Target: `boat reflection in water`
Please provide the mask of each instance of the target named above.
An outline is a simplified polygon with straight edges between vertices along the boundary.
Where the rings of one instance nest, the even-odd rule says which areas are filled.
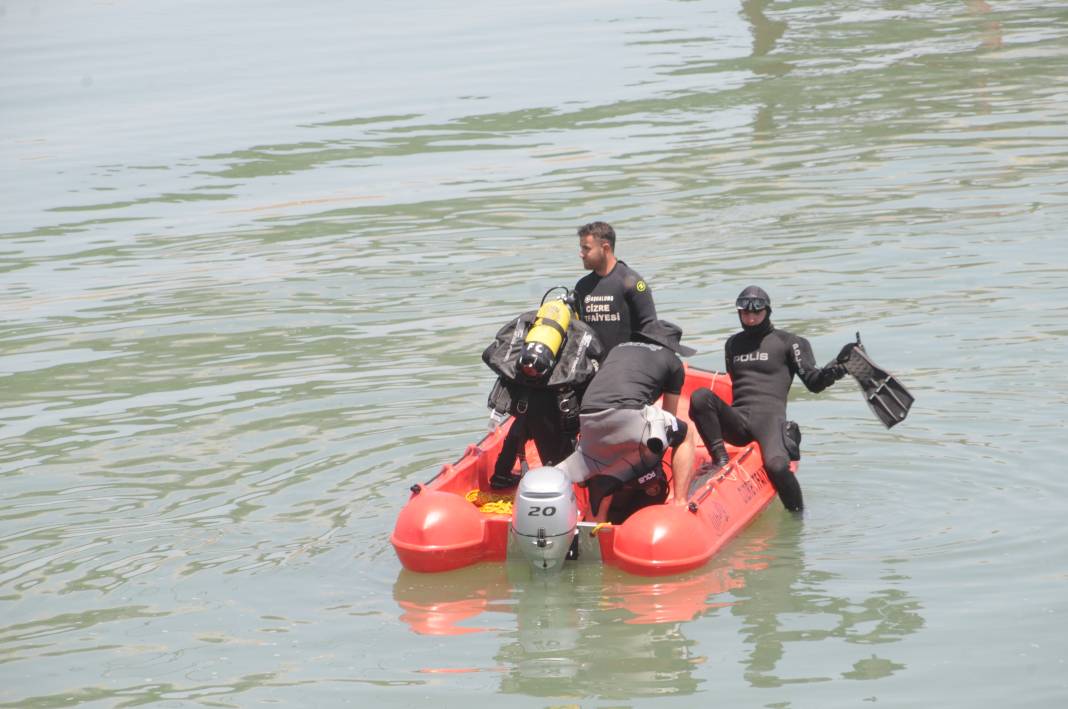
[[[727,552],[699,570],[672,577],[638,577],[598,563],[572,563],[556,574],[533,574],[526,563],[484,564],[439,574],[420,574],[403,569],[394,586],[394,597],[402,611],[401,618],[414,632],[425,635],[457,635],[491,631],[506,639],[495,658],[503,672],[502,691],[538,696],[594,695],[612,697],[692,693],[699,683],[691,674],[704,661],[681,631],[681,624],[729,604],[722,595],[745,584],[741,571],[762,569],[766,564],[766,546],[775,525],[756,524],[756,533],[747,533],[728,548]],[[514,625],[495,627],[488,619],[497,614],[514,615]]]
[[[423,635],[460,635],[500,629],[466,624],[486,612],[512,612],[514,604],[512,600],[513,588],[502,564],[484,564],[433,575],[423,574],[402,569],[393,589],[394,599],[403,611],[400,617],[414,632]]]
[[[745,584],[738,571],[764,568],[768,534],[747,535],[728,552],[701,569],[681,575],[662,577],[644,577],[632,575],[594,563],[571,563],[560,572],[542,575],[532,572],[523,561],[503,564],[485,564],[432,575],[402,570],[394,586],[394,597],[404,613],[399,617],[420,635],[455,635],[485,631],[491,628],[465,624],[470,620],[490,611],[519,613],[529,607],[554,607],[558,599],[564,604],[560,610],[580,605],[577,600],[595,593],[593,608],[599,611],[618,609],[627,613],[621,621],[628,624],[650,624],[691,620],[700,616],[706,609],[728,605],[709,598]],[[768,524],[755,526],[768,529]]]
[[[554,575],[532,574],[527,564],[482,564],[445,573],[423,574],[402,570],[394,586],[394,598],[402,612],[399,618],[417,634],[443,636],[488,632],[503,640],[490,671],[502,673],[501,691],[532,696],[621,698],[696,693],[701,684],[741,666],[742,682],[758,688],[838,678],[850,680],[880,679],[904,668],[886,654],[895,642],[924,626],[918,603],[901,588],[909,581],[891,559],[883,578],[846,580],[824,570],[806,567],[801,550],[804,521],[779,510],[762,516],[710,563],[696,571],[670,577],[638,577],[598,564],[571,563]],[[693,622],[724,612],[741,620],[740,634],[731,642],[708,642],[712,620]],[[839,660],[838,668],[821,663],[819,676],[807,676],[814,640],[832,644],[824,650]],[[836,596],[830,589],[849,589],[849,597]],[[426,668],[427,673],[457,671],[444,668]],[[707,661],[712,666],[696,674]]]

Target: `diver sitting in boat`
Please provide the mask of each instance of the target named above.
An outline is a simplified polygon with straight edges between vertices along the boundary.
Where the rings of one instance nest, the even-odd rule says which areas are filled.
[[[666,481],[660,464],[667,447],[673,447],[674,503],[685,504],[694,461],[694,435],[687,423],[675,417],[686,371],[680,357],[693,355],[696,350],[680,344],[682,330],[670,322],[657,320],[645,325],[630,342],[620,343],[611,350],[587,389],[582,401],[578,449],[557,466],[574,482],[586,484],[589,494],[590,510],[597,522],[619,522],[642,505],[663,501],[666,497]],[[625,489],[640,492],[627,506],[618,505],[613,511],[613,496]],[[651,405],[663,395],[663,409]]]
[[[697,389],[691,396],[689,413],[713,461],[704,474],[712,474],[728,462],[723,440],[734,445],[743,445],[755,440],[759,443],[767,473],[784,506],[793,512],[803,509],[802,493],[798,480],[789,468],[790,460],[799,457],[796,441],[790,436],[786,416],[787,397],[795,373],[810,391],[818,393],[835,383],[847,373],[843,364],[849,360],[856,343],[850,343],[843,347],[837,358],[824,367],[817,367],[810,343],[804,337],[773,327],[770,318],[772,310],[769,295],[758,286],[749,286],[740,293],[736,301],[736,307],[743,330],[728,339],[725,346],[726,369],[733,381],[733,404],[728,404],[706,388]]]
[[[525,312],[500,329],[494,341],[483,353],[483,361],[499,375],[487,403],[494,411],[490,418],[495,426],[511,414],[514,420],[502,446],[490,482],[492,489],[514,488],[526,466],[524,449],[527,441],[533,439],[543,466],[560,462],[574,451],[579,422],[579,406],[583,391],[596,372],[604,351],[600,341],[590,326],[575,317],[566,288],[564,297],[543,302],[538,310]],[[519,474],[513,472],[517,458],[522,462]]]

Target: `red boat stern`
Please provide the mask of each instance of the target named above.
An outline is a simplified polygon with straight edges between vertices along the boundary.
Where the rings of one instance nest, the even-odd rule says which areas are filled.
[[[485,515],[464,498],[454,494],[432,490],[424,490],[413,496],[400,512],[390,540],[403,567],[420,572],[441,572],[463,567],[482,560],[487,538]]]
[[[646,576],[655,576],[675,574],[698,568],[708,561],[718,546],[709,542],[716,534],[699,515],[690,512],[684,507],[670,504],[645,507],[614,528],[614,554],[617,566],[626,572]]]

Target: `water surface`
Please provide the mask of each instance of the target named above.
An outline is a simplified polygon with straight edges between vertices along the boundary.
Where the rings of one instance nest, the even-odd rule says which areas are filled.
[[[1062,521],[1068,487],[1057,463],[1065,448],[1068,185],[1068,10],[1042,2],[790,2],[500,3],[478,9],[423,3],[71,3],[54,1],[0,5],[0,297],[5,315],[0,343],[0,705],[13,706],[469,705],[488,696],[515,706],[879,706],[1052,707],[1068,701],[1068,544]],[[817,397],[795,388],[790,411],[804,429],[805,518],[796,520],[774,505],[707,567],[682,577],[652,581],[580,566],[550,586],[490,564],[430,578],[401,570],[387,537],[410,484],[425,480],[482,434],[491,375],[478,357],[503,322],[582,275],[574,229],[595,218],[617,226],[620,256],[649,280],[661,315],[683,325],[699,366],[722,368],[722,341],[738,327],[730,303],[752,281],[772,293],[776,324],[808,336],[822,361],[860,330],[870,352],[918,396],[907,423],[884,431],[848,381]]]

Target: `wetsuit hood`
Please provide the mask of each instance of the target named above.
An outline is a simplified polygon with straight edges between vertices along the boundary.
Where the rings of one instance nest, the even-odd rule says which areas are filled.
[[[743,322],[741,325],[743,330],[747,333],[752,335],[763,336],[773,331],[774,327],[769,317],[765,317],[765,319],[758,324],[753,326],[746,326]],[[741,323],[741,317],[739,313],[739,319]]]
[[[754,335],[765,335],[774,329],[770,319],[772,311],[770,296],[761,288],[751,284],[741,291],[736,300],[740,322],[744,331]],[[759,324],[752,326],[745,325],[741,318],[741,312],[745,310],[754,311],[752,304],[762,302],[764,303],[764,307],[755,310],[766,310],[766,316]]]

